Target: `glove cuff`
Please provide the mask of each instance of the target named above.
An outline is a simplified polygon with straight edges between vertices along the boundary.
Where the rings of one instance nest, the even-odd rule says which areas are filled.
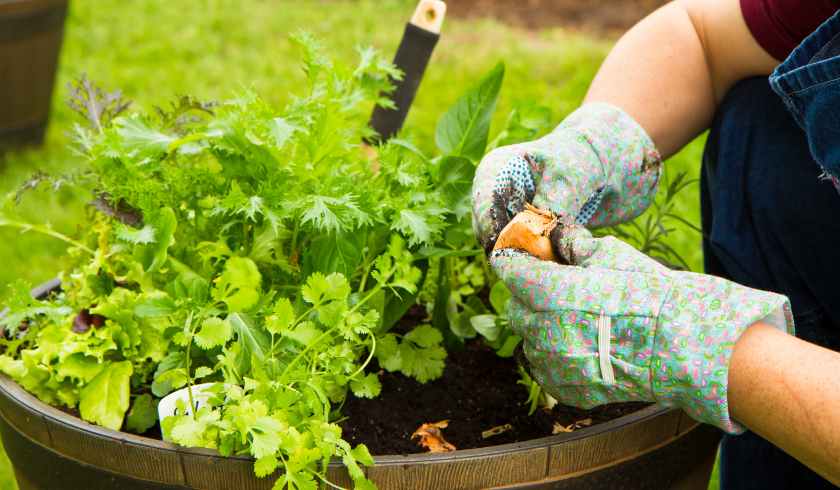
[[[729,433],[738,434],[745,429],[730,417],[728,402],[728,368],[735,344],[746,329],[757,322],[762,321],[791,334],[795,333],[789,300],[782,295],[748,288],[718,277],[686,272],[673,272],[673,288],[660,310],[650,367],[651,387],[655,400],[661,403],[681,407],[691,418],[716,426]]]

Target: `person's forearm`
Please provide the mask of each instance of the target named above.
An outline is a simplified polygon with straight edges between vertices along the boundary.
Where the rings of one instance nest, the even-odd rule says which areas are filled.
[[[730,412],[734,418],[755,432],[773,443],[835,484],[840,484],[840,354],[803,341],[764,324],[756,324],[749,328],[736,344],[730,364],[728,393]]]
[[[606,59],[592,83],[584,102],[606,102],[618,106],[639,122],[652,138],[664,158],[670,156],[708,127],[717,104],[729,88],[738,80],[752,76],[769,74],[777,62],[757,44],[743,20],[739,0],[678,0],[663,7],[644,19],[621,38]]]

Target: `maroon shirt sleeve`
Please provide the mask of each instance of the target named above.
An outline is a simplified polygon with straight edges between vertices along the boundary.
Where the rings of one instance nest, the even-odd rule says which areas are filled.
[[[747,25],[756,41],[771,55],[778,60],[784,60],[799,43],[840,8],[840,0],[740,0],[742,13]]]

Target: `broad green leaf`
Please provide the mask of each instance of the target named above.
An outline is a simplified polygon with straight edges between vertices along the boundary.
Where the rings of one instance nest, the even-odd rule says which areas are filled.
[[[435,138],[438,148],[446,155],[462,156],[478,162],[483,156],[486,148],[491,119],[494,111],[504,75],[504,65],[500,62],[475,86],[471,88],[457,100],[453,106],[445,113],[438,123]]]
[[[476,167],[468,158],[455,156],[448,156],[441,159],[438,163],[438,187],[444,198],[444,203],[448,209],[452,210],[458,219],[468,215],[471,210],[471,190]]]
[[[401,362],[400,371],[407,375],[412,377],[421,383],[425,383],[441,376],[445,367],[444,360],[446,357],[446,352],[444,348],[439,346],[434,346],[426,348],[417,348],[408,342],[403,342],[400,346],[400,352]]]
[[[155,242],[144,247],[143,254],[147,272],[157,271],[166,261],[168,256],[168,249],[174,242],[174,236],[177,226],[177,218],[174,211],[168,207],[164,207],[154,216],[150,218],[155,229]]]
[[[471,316],[470,323],[475,330],[489,341],[492,342],[498,339],[501,333],[502,329],[501,325],[496,321],[497,315],[487,314]]]
[[[304,275],[319,272],[324,274],[339,273],[349,278],[360,266],[363,259],[363,248],[362,244],[363,232],[352,234],[328,233],[314,239],[309,245],[307,252],[304,256]]]
[[[503,281],[497,281],[492,287],[490,292],[489,299],[491,305],[496,313],[501,316],[505,316],[507,313],[508,304],[512,297],[511,293]]]
[[[136,397],[126,417],[126,429],[137,434],[142,434],[155,425],[157,421],[157,405],[151,395],[147,394],[143,394]]]
[[[65,358],[57,365],[57,375],[62,378],[67,377],[71,377],[86,383],[90,382],[93,379],[101,372],[105,365],[96,358],[80,353],[75,353]]]
[[[254,356],[258,362],[263,362],[270,345],[270,341],[265,332],[254,325],[253,322],[244,315],[237,313],[233,313],[227,318],[236,334],[240,344],[244,347],[244,351],[249,355]]]
[[[533,101],[516,101],[503,128],[489,146],[488,151],[498,147],[534,140],[540,135],[549,131],[552,123],[552,112],[550,108],[539,104]]]
[[[170,315],[176,312],[176,304],[169,296],[163,294],[142,298],[134,307],[134,315],[141,318],[149,318],[160,317]]]
[[[500,357],[507,358],[512,356],[516,347],[522,339],[522,338],[517,335],[513,335],[511,334],[506,337],[502,344],[500,348],[496,350],[496,354]]]
[[[122,425],[125,414],[129,407],[129,382],[133,369],[130,361],[122,361],[111,364],[104,369],[88,384],[81,390],[80,397],[79,410],[83,419],[114,430],[119,430]]]

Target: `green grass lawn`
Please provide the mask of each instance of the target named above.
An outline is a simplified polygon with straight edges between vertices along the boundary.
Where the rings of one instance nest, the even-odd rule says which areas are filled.
[[[52,120],[44,147],[0,156],[0,194],[14,189],[37,169],[57,173],[74,168],[81,161],[68,147],[70,140],[67,134],[76,118],[64,103],[67,83],[84,73],[107,88],[120,88],[140,106],[165,105],[174,95],[191,94],[205,100],[229,97],[242,87],[252,87],[272,103],[281,105],[303,80],[294,49],[287,39],[288,34],[304,28],[321,38],[336,58],[354,58],[354,46],[371,44],[392,55],[402,33],[402,26],[417,2],[411,0],[313,1],[209,0],[203,2],[76,0],[71,5],[54,100]],[[464,21],[449,19],[407,122],[408,134],[421,148],[432,149],[435,123],[443,110],[471,83],[500,60],[506,61],[507,72],[496,123],[517,100],[534,100],[551,107],[557,122],[579,104],[591,79],[613,40],[601,40],[560,30],[528,31],[511,28],[493,21]],[[53,277],[59,269],[63,244],[43,237],[0,228],[0,286],[21,278],[35,284]],[[32,222],[48,222],[64,233],[73,234],[83,220],[88,197],[66,190],[51,194],[37,194],[24,201],[23,212]],[[696,271],[701,265],[700,237],[693,232],[683,230],[670,236],[671,243]],[[672,159],[668,167],[698,175],[701,144],[696,142]],[[689,221],[699,222],[697,191],[694,185],[680,200],[676,209]],[[14,488],[8,467],[0,461],[0,488]]]

